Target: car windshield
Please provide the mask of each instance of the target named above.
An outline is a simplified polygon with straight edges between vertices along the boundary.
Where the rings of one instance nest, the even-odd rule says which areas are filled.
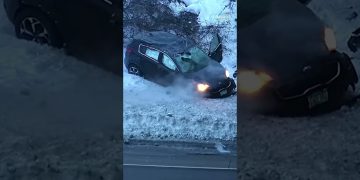
[[[210,60],[206,53],[204,53],[201,49],[197,47],[192,47],[194,48],[190,48],[188,51],[181,53],[178,54],[175,59],[177,64],[178,64],[180,70],[184,73],[188,73],[195,72],[205,67],[209,64],[209,60]]]

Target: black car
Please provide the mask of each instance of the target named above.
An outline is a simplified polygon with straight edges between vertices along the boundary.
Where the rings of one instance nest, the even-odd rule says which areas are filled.
[[[327,106],[331,106],[340,102],[342,97],[351,85],[353,89],[358,81],[358,77],[349,56],[336,50],[336,39],[333,30],[325,25],[309,8],[295,0],[264,0],[264,4],[256,4],[258,9],[255,13],[261,12],[257,19],[249,19],[250,22],[244,22],[239,31],[240,40],[238,45],[239,49],[238,69],[236,73],[239,99],[247,104],[252,104],[258,109],[273,112],[278,110],[283,112],[310,111],[315,111]],[[243,4],[242,8],[245,8],[247,4]]]
[[[202,49],[198,47],[194,41],[166,32],[157,31],[155,32],[144,32],[136,35],[131,43],[127,46],[124,63],[129,73],[141,76],[149,80],[165,86],[171,85],[180,81],[183,82],[190,83],[195,90],[196,87],[197,92],[206,97],[225,97],[233,94],[236,86],[234,80],[229,77],[229,73],[220,63],[222,60],[222,47],[219,35],[214,36],[210,48],[209,53],[205,53]]]
[[[122,44],[121,31],[121,9],[122,3],[118,0],[4,0],[4,6],[8,17],[15,27],[16,36],[22,39],[31,40],[43,44],[47,44],[59,48],[65,48],[70,55],[74,55],[85,61],[102,67],[108,70],[118,73],[122,72],[121,53]]]

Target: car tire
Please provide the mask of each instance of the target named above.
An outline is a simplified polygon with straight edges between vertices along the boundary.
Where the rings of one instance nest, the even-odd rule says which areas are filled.
[[[59,33],[58,32],[55,25],[53,21],[39,10],[32,8],[21,9],[16,15],[14,23],[16,35],[18,38],[36,42],[40,44],[46,44],[58,48],[62,48],[64,44]]]
[[[130,64],[128,67],[128,73],[131,74],[139,76],[143,76],[142,72],[138,66],[134,64]]]

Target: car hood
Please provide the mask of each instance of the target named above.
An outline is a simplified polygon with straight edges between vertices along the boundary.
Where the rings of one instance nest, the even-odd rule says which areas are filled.
[[[299,73],[308,65],[322,63],[319,61],[326,61],[325,57],[329,54],[324,42],[324,25],[320,19],[309,9],[297,1],[281,0],[273,0],[272,5],[268,7],[272,8],[266,16],[251,25],[241,28],[239,32],[241,39],[238,44],[239,48],[239,52],[238,67],[241,68],[263,70],[272,75],[275,80],[284,81],[293,79]]]
[[[195,81],[199,83],[207,83],[211,86],[214,87],[218,85],[219,83],[225,81],[227,78],[225,74],[226,69],[219,63],[213,60],[209,60],[209,64],[204,68],[196,72],[191,72],[193,73],[186,74],[186,77]]]

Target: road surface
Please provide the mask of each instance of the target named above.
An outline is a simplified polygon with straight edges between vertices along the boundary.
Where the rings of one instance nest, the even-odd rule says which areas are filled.
[[[142,179],[153,180],[213,180],[236,180],[236,151],[231,151],[228,153],[223,154],[206,144],[198,144],[194,146],[189,144],[151,145],[147,144],[128,145],[124,145],[124,165],[123,167],[125,180],[138,180]]]

